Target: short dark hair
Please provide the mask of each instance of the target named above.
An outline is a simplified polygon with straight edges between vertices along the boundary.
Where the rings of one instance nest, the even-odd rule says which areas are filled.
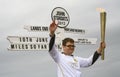
[[[66,39],[62,40],[62,45],[65,46],[67,42],[75,43],[73,42],[75,41],[71,38],[64,38]]]

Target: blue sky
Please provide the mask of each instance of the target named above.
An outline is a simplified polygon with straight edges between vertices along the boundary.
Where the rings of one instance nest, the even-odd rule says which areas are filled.
[[[7,36],[38,36],[36,37],[45,36],[46,36],[50,33],[46,33],[45,35],[39,32],[28,32],[28,31],[24,29],[24,25],[50,26],[49,25],[51,22],[51,13],[54,7],[61,7],[65,8],[68,12],[70,16],[70,22],[68,26],[68,27],[73,28],[82,28],[86,30],[86,34],[84,35],[76,36],[79,37],[84,37],[97,38],[97,44],[95,45],[77,45],[76,48],[75,55],[84,57],[88,57],[93,54],[96,49],[98,48],[100,40],[100,19],[99,12],[95,9],[100,7],[105,9],[107,13],[106,32],[106,42],[107,46],[105,50],[105,60],[101,60],[100,57],[97,62],[92,66],[88,68],[83,68],[81,69],[82,73],[82,77],[116,77],[120,76],[119,70],[120,60],[119,56],[120,52],[119,53],[120,48],[117,46],[120,46],[119,40],[120,36],[119,37],[120,30],[119,32],[120,27],[119,16],[120,13],[119,6],[120,1],[118,0],[66,0],[0,0],[0,52],[0,77],[56,77],[56,65],[55,63],[49,55],[47,51],[8,51],[7,49],[10,43],[7,39]],[[72,35],[69,37],[73,37]]]

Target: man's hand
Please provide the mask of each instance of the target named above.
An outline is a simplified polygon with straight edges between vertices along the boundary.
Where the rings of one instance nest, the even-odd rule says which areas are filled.
[[[102,50],[102,48],[103,50],[106,46],[105,42],[101,42],[99,48],[97,50],[98,54],[101,54]]]
[[[58,24],[54,23],[56,22],[54,20],[50,25],[49,29],[50,31],[50,35],[53,36],[57,28]]]

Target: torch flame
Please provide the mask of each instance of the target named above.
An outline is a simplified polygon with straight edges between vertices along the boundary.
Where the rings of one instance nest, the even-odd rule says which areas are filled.
[[[105,9],[101,8],[97,8],[96,10],[100,12],[105,12]]]

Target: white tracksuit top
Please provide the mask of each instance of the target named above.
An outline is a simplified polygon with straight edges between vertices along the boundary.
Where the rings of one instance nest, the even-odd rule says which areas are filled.
[[[91,65],[92,65],[92,61],[93,55],[88,58],[83,58],[75,56],[70,56],[63,54],[57,50],[56,45],[55,47],[55,43],[52,48],[49,52],[54,61],[56,62],[57,66],[58,70],[57,68],[57,73],[58,77],[81,77],[81,75],[80,68],[83,67],[87,67]]]

